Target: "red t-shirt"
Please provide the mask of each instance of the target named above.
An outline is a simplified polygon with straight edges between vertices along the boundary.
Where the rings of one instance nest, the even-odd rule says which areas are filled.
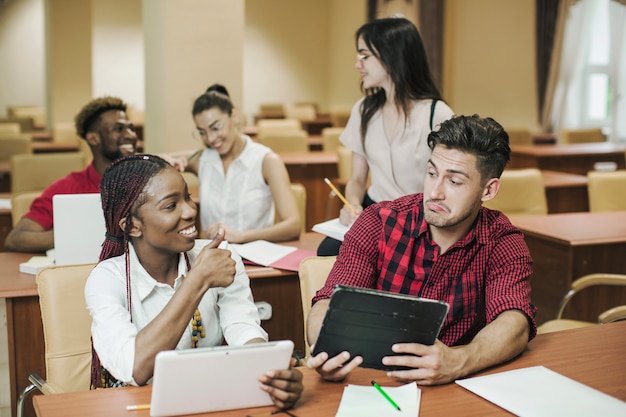
[[[53,226],[53,218],[52,197],[57,194],[69,194],[100,193],[100,181],[102,176],[98,173],[92,163],[84,170],[71,173],[67,176],[58,180],[45,189],[41,196],[34,200],[30,207],[30,211],[23,216],[40,224],[46,230],[51,230]]]

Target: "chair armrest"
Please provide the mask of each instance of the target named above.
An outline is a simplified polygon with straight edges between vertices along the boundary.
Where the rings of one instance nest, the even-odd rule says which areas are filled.
[[[28,376],[29,381],[38,389],[45,395],[54,394],[62,392],[52,384],[49,383],[38,374],[34,373]]]

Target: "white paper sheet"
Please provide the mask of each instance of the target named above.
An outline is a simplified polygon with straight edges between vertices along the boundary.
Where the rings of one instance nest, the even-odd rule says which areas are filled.
[[[591,416],[614,417],[626,417],[626,403],[542,366],[537,366],[456,381],[459,385],[518,416],[525,417],[586,417]]]
[[[281,245],[262,240],[255,241],[243,244],[235,244],[231,243],[230,246],[243,258],[262,266],[268,266],[290,254],[298,249],[297,247]]]
[[[336,219],[329,220],[321,223],[315,224],[312,228],[313,231],[323,234],[337,240],[343,241],[345,233],[349,230],[349,226],[342,225],[337,217]]]
[[[369,416],[406,417],[417,417],[419,414],[419,409],[421,397],[421,392],[417,387],[416,383],[411,383],[398,387],[392,387],[382,386],[383,390],[389,395],[400,408],[400,411],[396,410],[373,386],[365,386],[348,384],[344,389],[338,411],[335,417],[365,417]]]

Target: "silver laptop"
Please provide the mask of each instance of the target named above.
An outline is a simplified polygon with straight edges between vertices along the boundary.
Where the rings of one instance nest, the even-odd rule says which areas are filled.
[[[105,224],[101,204],[100,193],[92,194],[61,194],[53,196],[54,251],[55,265],[94,263],[98,261],[102,244],[105,238]]]
[[[253,344],[236,347],[224,346],[194,349],[164,351],[157,354],[152,385],[150,412],[151,417],[159,417],[192,414],[270,405],[274,404],[268,394],[261,390],[258,377],[270,370],[288,369],[294,346],[292,341],[284,340],[274,342]]]

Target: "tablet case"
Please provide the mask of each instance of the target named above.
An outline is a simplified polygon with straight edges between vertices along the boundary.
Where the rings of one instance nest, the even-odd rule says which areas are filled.
[[[390,347],[396,343],[411,342],[431,345],[435,342],[448,311],[448,303],[383,291],[339,285],[334,289],[313,353],[327,352],[331,358],[343,351],[349,351],[352,357],[363,356],[362,367],[386,370],[403,369],[403,367],[390,367],[382,364],[382,357],[394,355]]]
[[[283,340],[265,343],[258,343],[239,346],[222,346],[193,349],[163,351],[157,354],[152,385],[150,416],[154,417],[173,416],[201,413],[269,405],[273,404],[269,394],[261,390],[258,377],[269,370],[288,369],[294,346],[293,341]]]

